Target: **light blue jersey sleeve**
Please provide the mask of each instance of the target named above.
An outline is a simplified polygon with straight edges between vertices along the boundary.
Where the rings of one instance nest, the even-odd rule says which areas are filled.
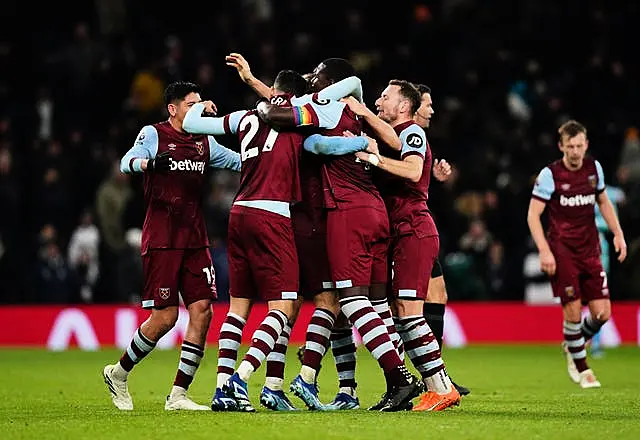
[[[351,95],[355,96],[358,101],[362,102],[362,97],[363,95],[361,81],[357,76],[351,76],[329,86],[325,88],[317,94],[320,100],[337,100]]]
[[[402,143],[401,154],[402,159],[409,155],[415,154],[419,155],[423,160],[426,156],[427,142],[424,130],[416,124],[411,124],[400,133],[399,137]]]
[[[352,137],[334,136],[323,136],[318,134],[314,134],[306,138],[304,142],[304,148],[305,150],[315,154],[330,155],[343,155],[365,150],[368,144],[367,139],[363,136]]]
[[[141,165],[143,160],[147,159],[151,159],[156,156],[158,149],[158,134],[156,128],[150,125],[147,125],[142,128],[138,135],[134,144],[131,148],[122,158],[120,162],[120,172],[127,174],[137,172],[143,172]]]
[[[552,172],[549,167],[545,167],[539,174],[536,180],[532,193],[533,197],[546,201],[550,200],[555,190],[555,185]]]
[[[339,123],[345,108],[347,104],[334,100],[324,100],[320,99],[314,94],[312,95],[305,95],[291,100],[292,108],[296,118],[296,126],[313,126],[318,128],[331,129],[335,128]]]
[[[237,133],[239,123],[241,118],[246,114],[246,110],[234,112],[223,117],[203,117],[202,114],[204,110],[204,104],[200,103],[195,103],[189,110],[185,116],[183,123],[183,129],[187,132],[193,134],[203,134],[216,135],[233,134]]]
[[[605,182],[603,170],[601,165],[596,159],[595,163],[597,174],[597,182],[596,189],[598,193],[602,192],[605,188]]]
[[[241,168],[241,161],[239,153],[233,151],[219,144],[213,136],[208,136],[210,152],[210,157],[209,166],[215,168],[225,168],[240,172]]]

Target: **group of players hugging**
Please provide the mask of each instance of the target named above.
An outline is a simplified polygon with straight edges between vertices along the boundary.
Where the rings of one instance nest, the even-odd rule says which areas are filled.
[[[118,363],[104,367],[103,376],[115,406],[122,411],[134,409],[126,380],[133,367],[152,351],[158,340],[176,324],[181,299],[189,314],[174,384],[165,404],[165,410],[256,411],[250,402],[247,381],[266,360],[266,380],[259,397],[262,405],[276,411],[297,410],[283,391],[286,349],[303,300],[313,301],[315,309],[306,331],[306,344],[299,354],[303,366],[288,388],[311,410],[354,410],[361,406],[355,389],[356,350],[353,327],[383,371],[387,389],[370,411],[439,411],[457,405],[469,390],[451,381],[441,355],[446,292],[438,258],[439,234],[427,204],[431,175],[444,182],[452,171],[447,161],[433,159],[424,131],[434,113],[430,88],[403,80],[391,80],[375,102],[377,113],[364,106],[361,83],[349,61],[339,58],[325,59],[310,75],[282,69],[270,88],[256,78],[241,54],[231,53],[225,60],[261,98],[255,109],[236,111],[218,118],[215,103],[201,100],[199,86],[186,82],[171,83],[164,92],[169,120],[143,127],[134,144],[121,161],[122,173],[142,173],[146,208],[141,247],[144,275],[142,306],[151,310],[149,318],[138,328]],[[586,143],[586,132],[572,127],[560,129],[564,158],[542,171],[535,187],[529,217],[533,235],[540,249],[543,269],[551,275],[555,293],[562,298],[565,312],[565,342],[573,376],[583,387],[597,382],[584,357],[585,336],[597,332],[610,314],[607,291],[594,289],[601,274],[577,252],[586,246],[586,226],[574,226],[579,217],[586,222],[596,200],[615,234],[620,229],[615,214],[609,214],[600,164],[584,157],[586,144],[576,169],[579,138]],[[208,167],[232,169],[241,173],[241,182],[230,212],[228,231],[230,305],[218,338],[217,383],[210,407],[195,403],[186,394],[203,356],[215,295],[215,280],[202,206]],[[323,357],[331,346],[339,380],[339,392],[330,404],[320,402],[316,380]],[[236,362],[244,328],[254,301],[265,301],[269,307],[242,361]],[[214,135],[235,134],[240,142],[240,154],[221,146]],[[554,218],[547,243],[539,218],[547,203]],[[581,325],[580,298],[590,301],[591,313]],[[421,378],[413,376],[404,365],[408,356]],[[625,246],[621,231],[615,245]]]

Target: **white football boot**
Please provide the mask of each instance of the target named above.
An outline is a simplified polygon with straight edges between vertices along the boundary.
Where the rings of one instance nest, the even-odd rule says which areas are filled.
[[[126,410],[128,411],[133,410],[133,404],[132,399],[128,391],[128,386],[127,381],[115,378],[113,374],[114,365],[106,365],[103,370],[103,375],[104,381],[108,388],[112,396],[113,404],[120,410]]]
[[[198,404],[193,401],[186,396],[186,391],[184,392],[172,392],[167,398],[165,405],[165,410],[168,411],[182,410],[193,411],[211,411],[211,408],[208,406]]]
[[[597,380],[595,375],[591,369],[587,369],[579,373],[580,378],[579,381],[581,388],[585,389],[590,388],[600,388],[601,386],[600,382]]]
[[[566,344],[563,341],[562,346],[563,352],[565,356],[567,364],[567,371],[570,378],[575,384],[580,383],[580,375],[575,364]]]

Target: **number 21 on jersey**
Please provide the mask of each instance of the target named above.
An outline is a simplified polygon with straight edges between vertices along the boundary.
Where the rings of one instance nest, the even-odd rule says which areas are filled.
[[[249,129],[247,133],[243,138],[241,142],[241,161],[243,162],[251,158],[256,157],[259,153],[259,147],[247,148],[257,133],[260,125],[260,121],[257,115],[251,114],[241,120],[239,130],[243,130],[249,125]],[[268,134],[262,149],[262,152],[268,152],[272,150],[277,138],[279,132],[273,129],[271,129]]]

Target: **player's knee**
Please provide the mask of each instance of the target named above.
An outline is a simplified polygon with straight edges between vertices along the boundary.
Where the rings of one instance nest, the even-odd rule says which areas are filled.
[[[150,320],[155,328],[157,329],[157,333],[163,335],[174,327],[177,321],[178,317],[178,311],[177,307],[168,307],[164,309],[158,309],[154,310],[151,316]]]
[[[189,316],[190,322],[198,327],[208,329],[213,316],[211,305],[209,301],[201,300],[193,303],[188,306]]]
[[[594,319],[602,323],[603,324],[609,320],[611,316],[611,310],[606,308],[605,308],[601,310],[592,315]]]
[[[448,296],[443,276],[440,276],[430,280],[427,296],[427,301],[430,302],[440,304],[446,304],[448,300]]]
[[[289,321],[289,325],[292,327],[295,323],[298,317],[301,308],[304,301],[302,297],[299,297],[298,299],[294,301],[293,307],[292,311],[290,315],[288,315]]]
[[[413,300],[397,299],[394,301],[396,313],[396,316],[401,317],[413,316],[420,315],[421,317],[423,310],[423,302],[418,300]]]
[[[314,297],[314,303],[315,307],[327,310],[335,315],[339,314],[340,306],[335,293],[331,291],[326,291],[318,294]]]

